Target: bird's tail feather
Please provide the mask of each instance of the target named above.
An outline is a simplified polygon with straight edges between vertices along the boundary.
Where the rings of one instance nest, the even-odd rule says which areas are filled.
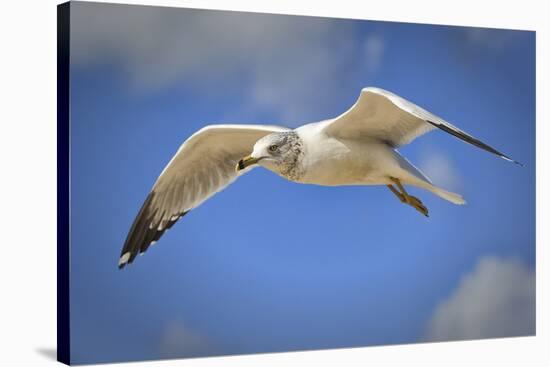
[[[462,205],[466,204],[466,202],[462,196],[456,193],[450,192],[434,186],[432,186],[428,189],[440,197],[446,200],[458,205]]]

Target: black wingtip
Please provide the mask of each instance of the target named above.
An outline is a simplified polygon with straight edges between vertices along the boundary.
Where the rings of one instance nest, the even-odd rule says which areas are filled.
[[[121,252],[117,268],[121,269],[134,261],[138,254],[142,254],[147,251],[151,244],[153,244],[169,229],[182,217],[187,214],[189,210],[169,216],[161,229],[158,225],[162,222],[162,217],[166,215],[163,211],[159,219],[154,219],[159,208],[154,208],[153,199],[155,193],[151,191],[135,219],[129,232]]]
[[[460,130],[456,130],[450,127],[443,124],[439,124],[429,120],[425,120],[430,124],[466,142],[486,151],[494,154],[508,161],[519,165],[523,167],[523,164],[510,158],[501,152],[477,139]]]
[[[508,161],[518,165],[522,167],[524,167],[524,164],[518,161],[512,159],[504,155],[501,155],[501,159],[502,158]]]
[[[131,252],[124,252],[120,257],[118,263],[118,268],[121,269],[125,267],[128,264],[132,262],[132,259]]]

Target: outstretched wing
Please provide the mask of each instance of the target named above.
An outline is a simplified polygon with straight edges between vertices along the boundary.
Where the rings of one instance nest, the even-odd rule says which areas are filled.
[[[128,234],[119,259],[119,269],[134,260],[137,255],[146,251],[150,245],[154,243],[181,217],[235,180],[243,171],[236,172],[235,167],[240,159],[251,152],[255,143],[264,136],[273,132],[288,131],[284,127],[256,125],[210,125],[198,131],[185,141],[160,175],[142,206]]]
[[[363,89],[357,102],[347,111],[327,124],[324,130],[327,134],[344,138],[374,138],[385,142],[394,147],[405,145],[422,135],[436,128],[440,129],[468,143],[513,162],[517,163],[504,154],[442,119],[411,102],[392,93],[382,89],[370,87]]]

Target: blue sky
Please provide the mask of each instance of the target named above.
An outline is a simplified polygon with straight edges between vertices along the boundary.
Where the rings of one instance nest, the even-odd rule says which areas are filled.
[[[535,199],[535,34],[531,32],[162,8],[83,3],[73,3],[71,17],[71,342],[73,363],[85,363],[360,346],[534,334]],[[469,204],[457,207],[427,192],[411,189],[431,210],[428,219],[398,201],[385,187],[325,187],[293,184],[265,170],[257,168],[183,218],[148,252],[122,271],[117,268],[118,256],[130,225],[159,173],[188,135],[210,123],[267,123],[292,126],[337,116],[354,103],[363,86],[386,88],[441,116],[526,165],[515,166],[436,130],[399,150],[440,185],[464,195]]]

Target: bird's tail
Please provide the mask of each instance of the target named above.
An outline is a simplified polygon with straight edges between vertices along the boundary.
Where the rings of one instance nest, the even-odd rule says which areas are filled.
[[[463,197],[459,194],[447,191],[433,185],[430,179],[421,171],[417,168],[404,157],[394,150],[393,155],[399,164],[399,166],[402,170],[400,176],[397,176],[403,183],[419,187],[430,191],[440,197],[457,205],[462,205],[466,203]]]
[[[450,192],[437,187],[432,185],[429,185],[432,187],[426,188],[429,190],[440,197],[446,200],[458,205],[462,205],[466,204],[466,202],[462,196],[456,193]]]

